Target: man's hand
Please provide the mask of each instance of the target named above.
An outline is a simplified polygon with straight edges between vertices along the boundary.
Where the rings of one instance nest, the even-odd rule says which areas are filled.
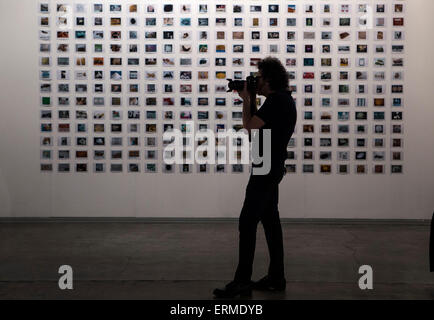
[[[251,98],[250,93],[247,89],[247,82],[245,82],[244,87],[242,91],[238,92],[239,96],[243,99],[243,112],[242,116],[243,120],[243,126],[247,131],[248,129],[249,135],[251,129],[257,129],[262,127],[265,123],[263,120],[255,115],[253,115],[256,111],[256,104],[253,111],[251,106],[250,104],[250,100]],[[256,99],[256,92],[253,98],[252,96],[253,99]]]
[[[237,92],[242,99],[244,100],[242,101],[250,102],[250,93],[247,89],[247,81],[244,82],[244,87],[242,91],[237,91]]]

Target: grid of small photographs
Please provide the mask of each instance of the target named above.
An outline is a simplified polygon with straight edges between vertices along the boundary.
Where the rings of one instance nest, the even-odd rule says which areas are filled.
[[[54,172],[235,173],[249,170],[244,164],[192,164],[168,165],[163,162],[164,147],[170,142],[163,139],[163,132],[176,128],[186,133],[206,129],[215,131],[242,128],[242,102],[236,94],[227,93],[227,78],[241,80],[257,71],[256,65],[261,58],[271,55],[279,58],[289,71],[291,87],[299,115],[296,130],[288,146],[287,173],[296,174],[394,174],[403,172],[404,46],[405,0],[277,0],[145,1],[65,1],[42,1],[38,5],[40,83],[41,171]],[[184,158],[195,157],[186,150]],[[217,152],[217,159],[226,155]],[[196,146],[207,141],[195,141]]]

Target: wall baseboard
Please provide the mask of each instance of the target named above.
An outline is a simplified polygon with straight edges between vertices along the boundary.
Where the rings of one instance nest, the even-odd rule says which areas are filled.
[[[50,217],[6,217],[4,218],[0,218],[0,223],[143,223],[158,224],[183,223],[187,224],[198,223],[238,223],[238,218],[158,218],[142,217],[138,218],[132,217]],[[333,225],[398,225],[429,226],[431,221],[428,219],[335,219],[313,218],[281,218],[282,224],[310,224]]]

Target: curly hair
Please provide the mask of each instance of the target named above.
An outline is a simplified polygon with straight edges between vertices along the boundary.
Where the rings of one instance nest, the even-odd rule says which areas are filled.
[[[270,89],[277,91],[288,90],[289,86],[289,76],[285,68],[282,64],[279,59],[270,56],[260,60],[258,64],[258,69],[261,73],[263,79],[269,83]]]

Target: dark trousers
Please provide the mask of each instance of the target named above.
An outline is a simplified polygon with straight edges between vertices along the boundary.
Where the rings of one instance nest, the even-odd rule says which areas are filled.
[[[430,240],[430,261],[430,272],[434,272],[434,212],[432,218],[431,223]]]
[[[263,225],[269,252],[270,260],[268,274],[271,278],[276,280],[284,278],[284,257],[282,231],[278,209],[278,186],[284,174],[283,171],[281,175],[269,176],[251,175],[246,190],[245,198],[239,221],[239,263],[236,271],[234,280],[239,281],[251,281],[253,263],[256,243],[256,234],[258,222],[261,221]]]

